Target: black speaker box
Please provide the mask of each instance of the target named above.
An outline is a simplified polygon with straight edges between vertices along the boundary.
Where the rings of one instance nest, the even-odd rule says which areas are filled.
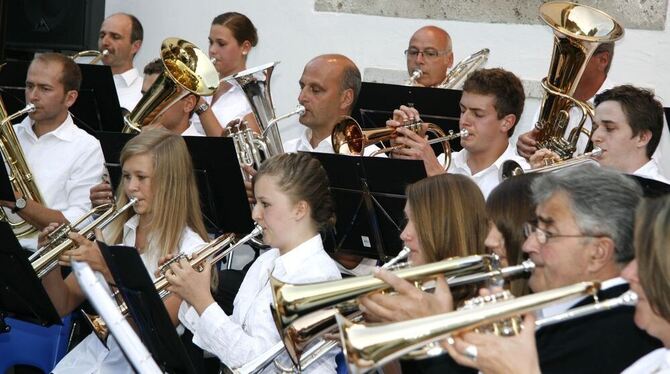
[[[5,40],[7,50],[30,52],[47,51],[78,51],[90,49],[97,49],[97,40],[99,29],[104,17],[105,0],[0,0],[5,3],[6,19]]]

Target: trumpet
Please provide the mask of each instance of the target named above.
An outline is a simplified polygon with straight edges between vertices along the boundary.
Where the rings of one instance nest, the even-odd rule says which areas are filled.
[[[515,160],[508,160],[503,163],[499,171],[499,180],[505,180],[511,177],[529,173],[538,173],[551,172],[586,164],[594,164],[599,165],[597,160],[602,154],[602,149],[595,147],[592,151],[569,159],[552,163],[546,166],[525,171],[523,169]]]
[[[164,299],[172,293],[168,289],[169,283],[165,277],[165,273],[169,268],[170,264],[185,259],[194,268],[202,268],[207,265],[206,262],[213,264],[217,262],[246,243],[255,239],[262,234],[262,228],[256,225],[252,231],[242,238],[236,241],[234,234],[225,234],[218,237],[204,247],[189,255],[183,254],[176,256],[161,266],[159,269],[160,276],[155,280],[154,285],[161,299]],[[104,344],[108,340],[109,331],[104,320],[99,316],[85,315],[92,327],[95,334]],[[128,308],[125,302],[119,304],[119,310],[123,317],[127,317],[128,313]]]
[[[76,62],[77,59],[85,57],[94,57],[87,64],[96,64],[102,60],[106,56],[110,54],[109,50],[105,49],[101,51],[95,50],[86,50],[78,52],[69,57]]]
[[[65,237],[68,233],[73,231],[72,227],[63,226],[59,234],[54,235],[53,239],[42,249],[38,250],[31,258],[31,264],[40,279],[53,269],[58,263],[58,258],[66,251],[73,248],[76,244],[73,240]],[[122,207],[118,209],[114,206],[105,205],[106,210],[97,218],[92,222],[77,232],[90,240],[93,238],[95,228],[103,229],[106,227],[128,209],[136,204],[137,199],[133,197],[129,202]],[[80,223],[99,211],[96,207],[93,210],[87,213],[75,222]]]
[[[331,136],[332,145],[335,153],[360,156],[364,154],[364,149],[377,143],[390,140],[396,136],[397,129],[390,127],[382,127],[363,130],[356,120],[345,115],[336,125],[333,130]],[[451,159],[451,148],[449,141],[461,137],[466,138],[469,134],[467,130],[463,129],[456,133],[451,131],[447,134],[438,125],[431,123],[425,123],[428,127],[427,132],[434,134],[437,137],[428,141],[428,144],[442,143],[443,151],[445,155],[445,169],[448,169]],[[402,126],[417,133],[421,130],[424,123],[420,121],[409,123]],[[394,146],[380,149],[371,154],[373,157],[382,153],[387,153],[401,148],[403,146]]]
[[[376,326],[366,326],[350,322],[340,315],[336,317],[340,330],[342,346],[349,365],[349,372],[354,374],[367,372],[428,344],[458,333],[497,323],[501,320],[532,311],[569,298],[596,294],[600,287],[599,282],[581,282],[573,285],[508,300],[498,301],[475,308],[470,308],[423,318]]]

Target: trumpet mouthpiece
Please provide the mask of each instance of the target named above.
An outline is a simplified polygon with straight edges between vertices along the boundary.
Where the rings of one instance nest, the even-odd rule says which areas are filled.
[[[469,136],[469,133],[467,129],[462,129],[461,128],[460,133],[461,138],[465,138]]]
[[[303,115],[305,112],[305,107],[302,105],[298,105],[296,108],[296,114],[301,115]]]
[[[108,49],[105,49],[101,52],[102,56],[108,56],[110,53]]]

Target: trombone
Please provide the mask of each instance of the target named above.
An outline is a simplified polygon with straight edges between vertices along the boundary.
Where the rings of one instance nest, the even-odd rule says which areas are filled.
[[[551,163],[546,166],[524,171],[522,167],[515,160],[508,160],[503,163],[499,171],[499,180],[505,180],[511,177],[531,173],[540,173],[557,171],[566,168],[587,164],[594,164],[599,165],[597,160],[602,154],[602,149],[598,147],[594,147],[592,151],[583,154],[566,160]]]

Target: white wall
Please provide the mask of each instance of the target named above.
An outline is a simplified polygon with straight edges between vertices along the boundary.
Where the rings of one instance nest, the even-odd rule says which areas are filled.
[[[448,30],[454,41],[455,60],[459,60],[477,50],[488,46],[491,52],[487,67],[503,67],[528,80],[538,80],[546,75],[551,52],[552,36],[549,27],[540,25],[496,24],[392,18],[360,15],[314,12],[313,0],[195,0],[188,2],[172,0],[106,0],[106,14],[122,11],[136,15],[144,25],[145,33],[144,45],[136,59],[136,65],[141,68],[146,62],[158,55],[161,41],[167,36],[177,36],[190,41],[206,50],[208,30],[213,17],[227,11],[236,11],[246,14],[255,24],[259,33],[259,44],[250,54],[248,67],[276,60],[281,61],[273,76],[272,89],[277,115],[291,111],[297,103],[298,81],[304,65],[310,58],[323,53],[342,53],[352,58],[362,71],[369,67],[404,69],[405,60],[403,54],[410,36],[418,27],[428,24],[435,24]],[[618,83],[629,83],[654,88],[666,106],[670,106],[670,32],[666,26],[664,31],[627,30],[624,39],[617,44],[614,62],[609,78]],[[298,135],[298,125],[294,122],[283,126],[282,136],[285,141]]]

